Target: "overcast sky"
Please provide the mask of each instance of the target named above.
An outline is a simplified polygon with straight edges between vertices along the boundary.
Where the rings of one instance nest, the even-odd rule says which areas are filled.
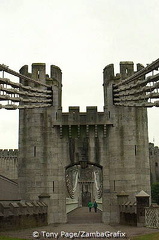
[[[119,72],[119,61],[132,61],[136,64],[141,63],[145,65],[159,58],[159,35],[158,31],[159,15],[159,0],[71,0],[0,0],[0,27],[1,31],[0,44],[0,56],[1,62],[7,65],[13,70],[18,71],[24,65],[30,65],[36,62],[42,62],[47,64],[47,73],[49,73],[49,66],[52,64],[59,66],[62,70],[63,74],[63,111],[67,111],[69,106],[80,106],[81,111],[85,111],[85,106],[98,106],[98,111],[103,111],[103,91],[102,87],[103,79],[102,73],[105,66],[111,63],[115,64],[115,73]],[[14,111],[0,110],[0,149],[14,148],[18,148],[18,110]],[[149,110],[149,140],[159,146],[159,108]]]

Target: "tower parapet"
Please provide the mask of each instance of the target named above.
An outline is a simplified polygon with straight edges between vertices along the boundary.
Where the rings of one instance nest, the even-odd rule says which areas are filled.
[[[56,80],[60,83],[62,83],[62,73],[61,69],[57,66],[55,65],[51,65],[51,78]]]
[[[111,109],[114,107],[113,104],[113,85],[118,83],[122,81],[136,73],[136,71],[134,71],[134,63],[131,61],[121,61],[120,64],[120,72],[115,74],[114,71],[114,64],[110,64],[105,67],[103,71],[103,79],[104,97],[104,107],[105,111],[110,111],[110,107]],[[137,71],[141,71],[140,70],[145,67],[142,64],[138,63],[137,66]],[[144,80],[144,76],[140,78]]]
[[[20,73],[24,75],[32,78],[36,80],[38,80],[44,83],[51,84],[53,83],[53,79],[55,81],[57,81],[62,84],[62,73],[61,69],[57,66],[53,65],[50,66],[50,77],[49,74],[46,74],[46,64],[44,63],[33,63],[32,66],[32,73],[28,72],[28,65],[24,65],[19,71]],[[30,82],[26,81],[28,82],[24,85],[30,85]]]
[[[61,69],[57,66],[53,65],[50,66],[50,77],[49,74],[46,74],[46,64],[44,63],[33,63],[32,66],[32,71],[30,74],[28,71],[28,65],[24,65],[20,70],[20,73],[29,77],[42,83],[49,85],[52,87],[53,95],[53,107],[55,111],[54,111],[57,115],[57,112],[62,110],[62,105],[61,107],[62,101],[62,73]],[[37,83],[30,82],[27,80],[20,79],[20,82],[26,86],[27,86],[44,89],[42,88],[45,88],[43,86],[39,86],[39,84]],[[54,115],[54,118],[56,118],[56,115]]]
[[[129,77],[135,73],[137,73],[134,70],[134,63],[131,61],[121,61],[120,64],[120,72],[115,74],[114,71],[114,64],[110,64],[106,66],[103,70],[103,76],[104,84],[107,85],[109,84],[109,82],[117,83],[117,81],[121,81]],[[138,63],[137,65],[136,63],[137,69],[137,71],[141,71],[140,70],[145,67],[140,63]]]
[[[55,90],[58,92],[56,94],[55,92],[53,93],[58,95],[57,98],[58,103],[57,104],[58,110],[62,110],[62,72],[60,68],[54,65],[51,65],[51,79],[52,77],[53,81],[57,81],[57,88],[59,89]]]

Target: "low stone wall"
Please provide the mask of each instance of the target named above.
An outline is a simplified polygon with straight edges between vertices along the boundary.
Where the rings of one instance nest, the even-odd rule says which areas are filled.
[[[6,203],[0,202],[0,230],[6,230],[27,228],[39,226],[47,225],[47,205],[42,202],[36,201],[34,202],[16,202]]]
[[[0,202],[3,201],[3,202],[6,201],[12,202],[13,201],[20,201],[21,199],[19,192],[18,185],[17,183],[9,179],[4,176],[0,175]]]
[[[125,203],[124,203],[120,205],[119,204],[120,220],[120,224],[126,225],[137,226],[137,211],[136,202],[132,203],[129,201]]]

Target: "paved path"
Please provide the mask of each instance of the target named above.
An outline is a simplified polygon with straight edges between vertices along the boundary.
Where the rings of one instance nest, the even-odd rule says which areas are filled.
[[[68,214],[68,223],[73,224],[82,224],[86,223],[87,225],[87,223],[91,224],[96,223],[101,223],[102,221],[102,215],[101,211],[97,210],[97,213],[95,213],[93,207],[90,213],[89,210],[87,207],[81,207],[83,208],[79,208],[73,211]]]
[[[159,232],[159,230],[146,228],[144,227],[135,227],[119,225],[112,226],[101,223],[101,213],[99,210],[96,214],[93,211],[89,213],[87,208],[80,208],[75,210],[68,214],[68,223],[64,224],[49,224],[51,225],[36,228],[20,230],[18,231],[12,231],[2,232],[1,231],[0,236],[6,236],[17,237],[22,239],[38,239],[42,240],[53,239],[55,240],[55,234],[58,233],[58,239],[68,240],[75,239],[80,240],[77,237],[73,238],[67,236],[60,236],[65,233],[66,235],[69,233],[78,233],[80,230],[81,237],[82,239],[82,231],[84,231],[88,233],[87,235],[97,231],[98,232],[100,233],[105,232],[116,232],[121,231],[122,233],[126,233],[127,237],[126,240],[130,239],[130,237],[137,235],[147,234],[148,233]],[[32,237],[34,231],[38,231],[39,237],[37,238]],[[84,238],[84,240],[101,239],[103,239],[102,238],[86,237],[88,238]],[[104,239],[125,239],[123,238],[103,238]],[[50,238],[47,237],[52,234],[54,236]],[[45,233],[41,231],[46,231]]]

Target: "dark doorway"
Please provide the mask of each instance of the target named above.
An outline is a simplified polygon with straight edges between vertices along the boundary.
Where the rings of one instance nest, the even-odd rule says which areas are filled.
[[[83,207],[87,207],[88,206],[88,202],[91,201],[91,193],[87,191],[88,192],[82,192],[82,205]]]

